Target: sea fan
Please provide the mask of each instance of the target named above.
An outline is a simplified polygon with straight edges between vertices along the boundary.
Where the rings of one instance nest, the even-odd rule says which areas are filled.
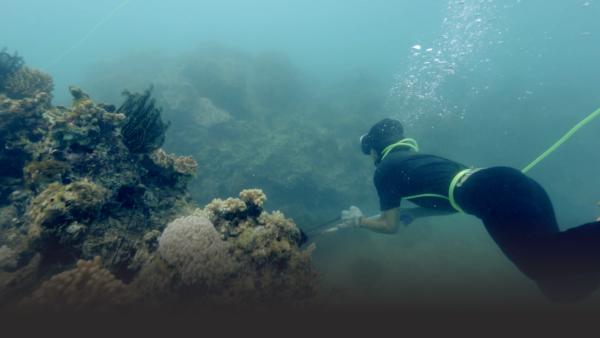
[[[9,77],[15,73],[24,65],[24,61],[22,57],[18,56],[16,52],[12,55],[8,53],[6,48],[0,49],[0,91],[4,90],[5,83]]]
[[[127,98],[118,111],[126,116],[127,120],[122,130],[123,141],[132,153],[143,154],[150,153],[159,148],[164,142],[166,130],[171,123],[164,123],[161,118],[161,109],[156,106],[155,98],[151,98],[152,87],[142,94],[125,91],[123,93]]]

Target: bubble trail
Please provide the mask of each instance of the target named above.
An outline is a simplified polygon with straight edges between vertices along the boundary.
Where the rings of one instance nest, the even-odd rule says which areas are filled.
[[[477,63],[470,62],[477,54],[481,52],[486,41],[487,34],[491,30],[494,12],[496,5],[493,0],[449,0],[444,18],[441,25],[441,35],[429,45],[422,43],[416,43],[411,47],[406,71],[398,74],[390,91],[388,102],[388,107],[400,114],[399,118],[409,125],[413,125],[418,121],[431,116],[442,117],[457,113],[456,106],[447,104],[441,89],[445,82],[460,71],[475,71]]]

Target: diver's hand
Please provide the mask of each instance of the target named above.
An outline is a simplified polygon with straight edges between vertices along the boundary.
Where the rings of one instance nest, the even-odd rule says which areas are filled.
[[[358,207],[354,206],[349,206],[351,207],[347,210],[343,210],[341,213],[341,217],[342,223],[337,227],[342,228],[346,228],[359,227],[360,225],[360,220],[363,216],[363,214]]]
[[[600,217],[599,217],[595,220],[598,222],[600,222]],[[597,204],[600,208],[600,200]]]

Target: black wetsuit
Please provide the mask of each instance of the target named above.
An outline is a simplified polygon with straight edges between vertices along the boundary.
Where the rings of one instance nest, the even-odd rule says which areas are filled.
[[[473,172],[455,191],[455,200],[464,211],[481,219],[490,235],[510,260],[525,274],[536,282],[547,296],[558,301],[569,301],[581,299],[595,290],[600,283],[600,222],[593,222],[561,232],[557,223],[552,205],[546,192],[539,184],[516,169],[505,167],[492,167]],[[403,197],[429,193],[448,195],[448,188],[453,177],[466,166],[437,156],[416,153],[400,149],[391,152],[378,165],[373,179],[378,192],[382,211],[398,207]],[[445,210],[453,209],[448,201],[441,198],[426,197],[410,200],[420,206]]]

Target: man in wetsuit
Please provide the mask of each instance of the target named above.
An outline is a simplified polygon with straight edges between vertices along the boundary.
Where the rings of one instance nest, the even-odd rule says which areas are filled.
[[[503,252],[523,273],[536,282],[545,295],[556,301],[574,301],[582,299],[591,294],[600,284],[600,221],[595,221],[564,231],[560,231],[550,199],[544,189],[536,182],[518,170],[507,167],[495,167],[480,169],[469,169],[464,165],[438,156],[419,153],[415,140],[405,138],[402,125],[398,120],[384,119],[373,126],[368,133],[361,137],[362,152],[371,156],[376,166],[373,180],[380,200],[381,216],[374,218],[364,218],[360,212],[347,212],[344,216],[346,226],[355,226],[381,233],[396,233],[402,220],[400,205],[402,200],[409,200],[421,208],[410,209],[413,218],[458,212],[464,212],[475,216],[482,220],[488,232]]]

